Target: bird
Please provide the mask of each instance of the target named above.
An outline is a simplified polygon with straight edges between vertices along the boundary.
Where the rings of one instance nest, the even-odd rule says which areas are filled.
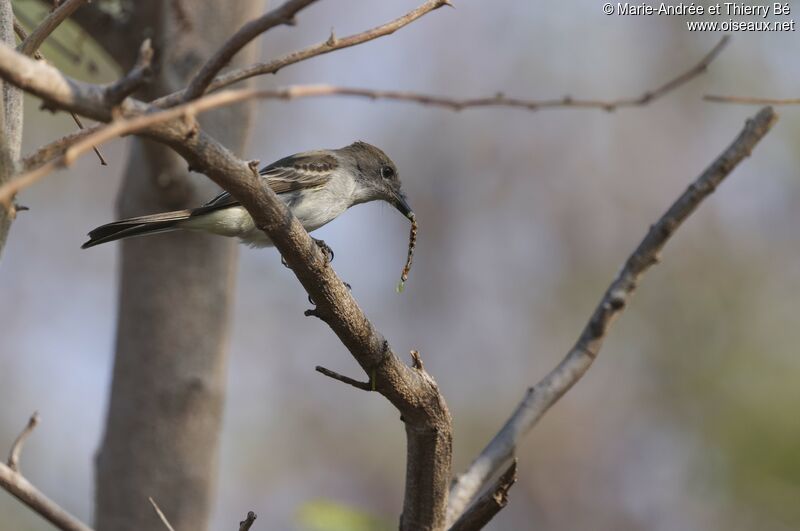
[[[378,200],[386,201],[414,223],[414,214],[402,189],[396,165],[381,149],[362,141],[358,141],[338,149],[325,149],[302,152],[285,157],[262,168],[258,173],[310,233],[332,221],[352,206]],[[273,246],[269,237],[256,226],[252,218],[242,205],[227,192],[223,192],[200,207],[141,216],[115,221],[98,227],[88,233],[89,239],[82,245],[84,249],[112,241],[179,230],[197,231],[237,238],[251,247]],[[333,253],[322,240],[315,240],[331,260]]]

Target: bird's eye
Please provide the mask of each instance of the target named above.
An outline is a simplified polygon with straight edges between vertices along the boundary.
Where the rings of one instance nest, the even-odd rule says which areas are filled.
[[[394,169],[390,166],[382,166],[381,171],[381,176],[386,179],[390,179],[390,178],[394,177],[395,173]]]

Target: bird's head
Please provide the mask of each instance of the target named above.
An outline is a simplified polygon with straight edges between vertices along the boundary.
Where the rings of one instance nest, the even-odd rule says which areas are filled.
[[[412,219],[414,214],[401,188],[401,184],[396,166],[392,160],[379,148],[364,142],[359,141],[341,149],[350,155],[355,165],[355,173],[364,194],[364,201],[383,200],[392,205],[406,217]]]

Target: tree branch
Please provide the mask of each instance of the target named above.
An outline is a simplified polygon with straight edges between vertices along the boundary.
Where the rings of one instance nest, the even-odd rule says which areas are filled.
[[[257,515],[253,511],[249,511],[247,515],[245,520],[240,521],[239,527],[239,531],[249,531],[256,519],[257,519]]]
[[[445,107],[457,110],[469,107],[488,106],[500,106],[524,108],[530,110],[567,107],[572,108],[597,108],[610,111],[623,107],[631,107],[647,105],[703,73],[729,42],[730,38],[726,35],[693,67],[656,88],[645,92],[641,96],[608,100],[578,99],[567,96],[559,99],[545,100],[530,100],[515,98],[509,98],[501,94],[489,97],[462,100],[402,91],[369,91],[361,89],[342,89],[353,91],[347,95],[367,97],[375,99],[390,99],[408,101]],[[227,73],[214,79],[208,89],[213,91],[254,76],[274,73],[287,66],[324,54],[371,40],[392,33],[427,13],[449,3],[441,0],[432,0],[405,15],[386,24],[361,33],[338,39],[333,35],[326,41],[286,55],[268,62],[253,65]],[[159,106],[169,106],[175,104],[181,93],[174,93],[158,99],[153,103]]]
[[[706,101],[721,103],[729,103],[755,105],[796,105],[800,104],[800,98],[772,98],[750,97],[735,96],[715,95],[706,95],[702,98]]]
[[[82,5],[88,0],[65,0],[55,9],[48,14],[45,18],[18,47],[18,51],[26,55],[31,55],[36,52],[44,41],[56,28]]]
[[[207,91],[214,91],[254,76],[273,73],[285,67],[317,56],[322,55],[345,48],[355,46],[385,36],[389,35],[413,22],[428,13],[446,5],[451,5],[450,0],[427,0],[425,3],[394,20],[363,32],[340,38],[334,37],[333,32],[327,40],[294,52],[265,63],[259,63],[229,72],[215,78],[208,87]],[[153,104],[160,107],[168,107],[176,104],[183,100],[185,91],[179,91],[154,100]]]
[[[105,89],[105,96],[107,103],[113,107],[118,105],[125,99],[151,80],[152,76],[152,69],[151,65],[154,52],[152,48],[150,38],[144,40],[139,50],[138,58],[133,68],[123,77]]]
[[[323,84],[309,85],[296,85],[261,91],[259,98],[288,100],[311,97],[341,96],[363,98],[374,100],[382,99],[440,107],[455,111],[480,107],[500,107],[521,108],[533,111],[551,108],[598,108],[610,111],[616,108],[626,106],[646,105],[703,72],[722,50],[729,40],[725,36],[697,65],[653,91],[649,91],[636,98],[609,100],[584,100],[568,97],[552,100],[533,100],[510,98],[500,94],[490,97],[459,99],[406,91],[388,91],[336,86]],[[80,139],[82,135],[71,134],[46,145],[25,158],[23,167],[29,169],[44,163],[59,155],[74,142]],[[168,107],[180,102],[183,92],[177,92],[151,102],[153,106]],[[138,111],[144,113],[144,107],[139,106]]]
[[[171,147],[188,161],[190,166],[205,174],[243,204],[258,227],[268,235],[315,303],[319,313],[375,383],[374,387],[398,409],[406,426],[407,444],[407,464],[405,494],[401,530],[442,529],[444,522],[452,449],[450,414],[434,380],[422,369],[408,367],[397,357],[381,334],[373,326],[300,223],[271,189],[265,186],[253,167],[233,154],[203,131],[188,127],[180,117],[186,109],[170,109],[178,112],[172,121],[152,123],[140,133]],[[98,87],[70,80],[53,68],[0,47],[0,77],[44,99],[49,105],[82,113],[102,121],[111,120],[111,112],[103,98],[103,91]],[[152,106],[127,98],[119,107],[122,114],[147,112]],[[197,105],[199,99],[186,105]]]
[[[236,53],[251,41],[263,33],[276,26],[285,24],[294,25],[294,15],[317,0],[288,0],[279,7],[254,20],[247,23],[225,42],[217,51],[203,66],[189,84],[183,95],[183,101],[189,101],[202,95],[219,72],[226,66]]]
[[[89,527],[67,512],[33,486],[18,470],[19,460],[24,442],[39,422],[38,413],[33,413],[27,425],[15,441],[9,454],[8,465],[0,463],[0,487],[4,489],[29,507],[35,512],[63,531],[93,531]]]
[[[659,253],[671,236],[678,228],[752,150],[777,121],[777,115],[768,106],[747,122],[744,128],[735,140],[688,188],[650,229],[644,238],[627,260],[604,294],[574,346],[558,366],[536,385],[528,389],[524,397],[506,423],[465,472],[455,480],[450,492],[447,521],[452,523],[460,516],[470,501],[496,471],[513,456],[518,441],[533,427],[549,408],[583,376],[598,354],[611,324],[623,311],[641,276],[659,260]]]
[[[34,412],[31,416],[26,426],[18,436],[12,446],[7,462],[8,467],[15,472],[20,472],[19,463],[23,447],[25,442],[38,424],[40,419],[39,418],[38,412]]]
[[[48,44],[64,56],[71,62],[76,65],[81,62],[81,57],[52,35],[50,35]],[[14,28],[15,32],[20,39],[20,43],[28,38],[28,33],[23,25],[30,27],[34,27],[37,25],[20,12],[15,15]],[[38,50],[32,56],[37,59],[44,59]]]
[[[320,373],[331,378],[352,386],[358,389],[366,391],[373,391],[372,386],[370,382],[362,382],[346,376],[321,366],[316,366],[315,370]]]
[[[484,528],[498,512],[508,504],[508,492],[517,480],[517,460],[514,459],[508,469],[503,473],[486,493],[477,500],[452,526],[449,531],[476,531]]]

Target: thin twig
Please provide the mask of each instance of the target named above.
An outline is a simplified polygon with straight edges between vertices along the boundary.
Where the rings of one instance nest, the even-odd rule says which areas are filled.
[[[566,96],[557,99],[543,100],[530,100],[515,98],[509,98],[501,94],[490,97],[462,100],[400,91],[378,91],[375,96],[364,94],[350,94],[371,97],[411,101],[446,107],[457,110],[468,107],[487,106],[501,106],[525,108],[529,110],[566,107],[573,108],[595,108],[611,111],[624,107],[631,107],[647,105],[703,73],[729,42],[730,38],[725,35],[696,65],[654,89],[644,92],[641,96],[611,100],[582,99]],[[432,0],[413,11],[391,22],[365,32],[337,39],[332,33],[330,38],[323,42],[286,55],[268,62],[252,65],[217,77],[210,85],[208,90],[216,90],[253,76],[274,73],[286,66],[320,55],[368,41],[391,33],[431,11],[448,3]],[[175,95],[169,95],[154,102],[157,106],[162,104],[161,100],[171,100]]]
[[[54,30],[87,0],[66,0],[55,9],[48,14],[22,43],[18,47],[19,52],[29,56],[34,53]]]
[[[294,25],[294,15],[317,0],[288,0],[279,7],[270,11],[264,15],[247,23],[225,42],[203,66],[191,81],[183,96],[183,101],[189,101],[195,99],[204,93],[214,78],[245,45],[263,33],[276,26],[285,24]]]
[[[485,494],[476,500],[452,526],[449,531],[477,531],[483,529],[495,515],[508,504],[508,492],[517,480],[517,459],[514,459],[509,467],[497,480]]]
[[[13,444],[7,461],[8,467],[17,472],[19,472],[19,463],[22,450],[26,440],[38,424],[40,420],[38,412],[34,412],[31,416],[26,426],[17,437]],[[20,211],[20,206],[15,209]]]
[[[22,475],[0,462],[0,486],[49,522],[62,531],[93,531],[88,526],[67,512],[43,494]]]
[[[174,531],[174,529],[163,512],[162,511],[156,502],[152,497],[147,497],[152,506],[155,512],[165,526],[169,531]]]
[[[449,0],[428,0],[421,5],[398,18],[386,23],[363,32],[344,37],[338,38],[332,34],[327,40],[294,52],[268,62],[254,64],[222,75],[215,78],[208,87],[206,91],[214,91],[251,77],[259,75],[274,73],[287,66],[321,55],[345,48],[355,46],[390,34],[410,24],[424,15],[445,5],[451,5]],[[183,100],[185,91],[177,91],[152,102],[155,106],[164,107],[172,106]]]
[[[315,370],[320,373],[331,378],[352,386],[358,389],[366,391],[373,391],[371,382],[362,382],[346,376],[321,366],[316,366]]]
[[[642,241],[627,259],[624,265],[603,296],[574,346],[558,366],[536,385],[528,389],[524,397],[506,423],[465,472],[455,480],[450,490],[447,522],[454,522],[463,512],[465,508],[495,472],[512,457],[518,442],[538,421],[550,407],[582,377],[597,356],[612,323],[623,311],[641,276],[658,261],[659,253],[674,232],[752,150],[777,121],[777,115],[767,106],[746,123],[745,127],[733,142],[688,188],[650,229]]]
[[[326,85],[297,85],[262,91],[259,97],[269,99],[284,99],[288,100],[309,97],[339,96],[365,98],[372,100],[382,99],[436,106],[455,111],[472,108],[494,106],[500,107],[523,108],[529,110],[560,108],[597,108],[609,110],[623,106],[644,105],[650,102],[702,72],[720,52],[727,42],[726,36],[707,54],[699,64],[655,90],[636,98],[607,101],[599,100],[578,100],[566,97],[558,100],[527,100],[507,97],[501,94],[491,97],[464,99],[457,99],[406,91],[388,91]],[[46,145],[41,150],[26,157],[26,161],[36,161],[37,165],[51,158],[79,138],[73,134]],[[174,97],[182,93],[174,93],[151,103],[155,106],[164,107],[178,102]],[[227,84],[211,87],[218,88]],[[30,163],[24,167],[31,168]]]
[[[245,520],[240,521],[239,527],[239,531],[249,531],[251,527],[257,518],[257,514],[250,510],[247,515]]]
[[[91,146],[94,152],[98,158],[102,166],[108,166],[106,161],[99,150],[96,146]],[[80,130],[84,131],[84,126],[82,122],[76,113],[70,111],[70,114],[76,124]],[[63,138],[59,140],[63,140]]]
[[[702,98],[706,101],[721,103],[748,104],[749,105],[800,105],[800,98],[773,98],[751,97],[736,96],[714,95],[706,95]]]

